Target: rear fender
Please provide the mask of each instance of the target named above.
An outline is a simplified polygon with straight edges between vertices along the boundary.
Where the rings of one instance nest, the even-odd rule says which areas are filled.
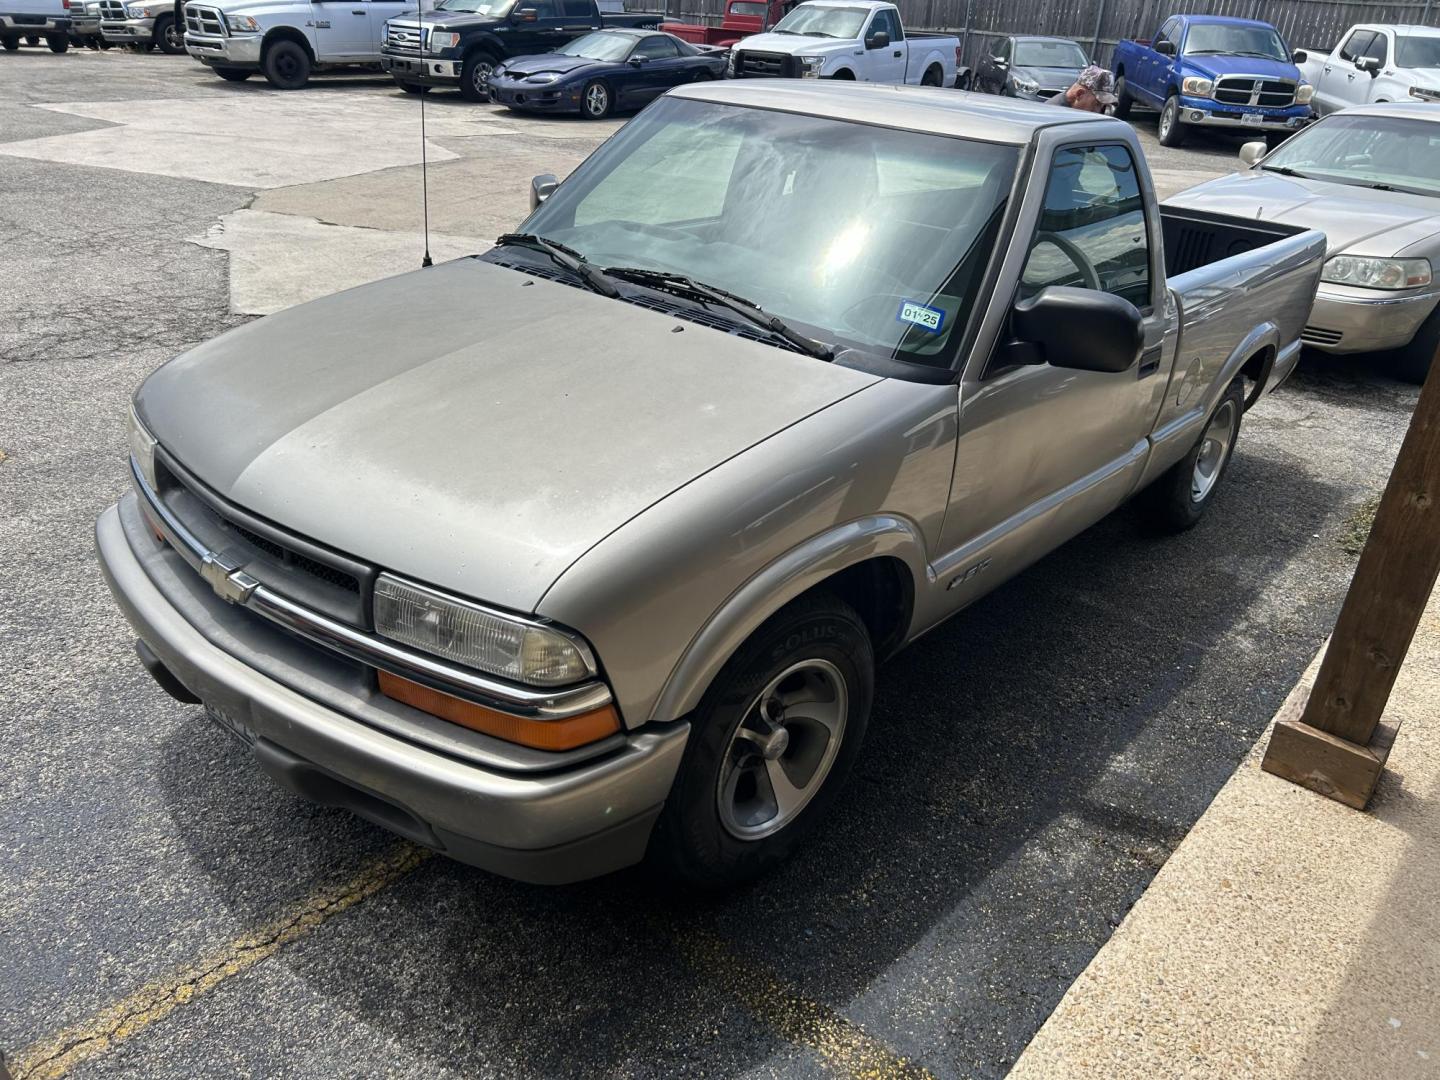
[[[1258,375],[1257,386],[1245,402],[1245,409],[1249,409],[1263,394],[1280,348],[1280,330],[1275,323],[1267,321],[1252,329],[1232,352],[1221,367],[1218,376],[1209,388],[1206,403],[1206,415],[1213,408],[1230,384],[1240,373],[1250,359],[1263,352],[1268,355]]]

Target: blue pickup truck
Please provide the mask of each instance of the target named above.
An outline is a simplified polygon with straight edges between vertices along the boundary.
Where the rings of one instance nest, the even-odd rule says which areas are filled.
[[[1313,87],[1304,80],[1296,63],[1305,59],[1304,53],[1291,53],[1276,28],[1262,21],[1216,16],[1175,15],[1165,20],[1152,40],[1121,40],[1113,54],[1117,100],[1115,114],[1124,117],[1136,102],[1160,110],[1159,141],[1166,146],[1181,146],[1191,125],[1260,132],[1272,147],[1310,121]]]

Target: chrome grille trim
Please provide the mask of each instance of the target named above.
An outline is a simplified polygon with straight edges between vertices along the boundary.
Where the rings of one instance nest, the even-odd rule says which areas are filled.
[[[1292,80],[1269,78],[1256,75],[1227,75],[1219,78],[1216,82],[1213,95],[1217,103],[1234,106],[1257,106],[1271,108],[1284,108],[1295,104],[1296,82]]]
[[[228,37],[223,15],[219,9],[213,7],[191,4],[186,4],[184,11],[187,32],[201,36]]]

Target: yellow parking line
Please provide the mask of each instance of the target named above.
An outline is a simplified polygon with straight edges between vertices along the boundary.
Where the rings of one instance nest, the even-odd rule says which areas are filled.
[[[905,1058],[832,1009],[808,998],[759,966],[734,955],[720,938],[692,927],[672,926],[670,930],[680,945],[685,960],[699,976],[738,999],[752,1016],[788,1041],[812,1050],[834,1073],[857,1080],[933,1080],[927,1069]]]
[[[141,1032],[176,1009],[255,965],[335,916],[412,872],[431,856],[431,852],[410,844],[373,860],[346,883],[316,893],[283,916],[254,931],[237,938],[215,952],[161,980],[149,984],[83,1022],[26,1048],[8,1062],[15,1080],[56,1080],[78,1064],[103,1054],[117,1044]]]

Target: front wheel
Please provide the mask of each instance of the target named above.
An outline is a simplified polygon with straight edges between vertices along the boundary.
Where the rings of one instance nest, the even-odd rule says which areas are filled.
[[[68,36],[58,35],[47,37],[46,41],[49,49],[52,53],[61,54],[65,53],[69,47],[69,43]]]
[[[1150,520],[1163,532],[1182,532],[1197,524],[1211,501],[1230,462],[1239,433],[1245,402],[1243,381],[1237,379],[1230,384],[1213,411],[1199,440],[1187,455],[1152,484],[1141,496]]]
[[[1266,132],[1264,137],[1268,152],[1276,149],[1289,138],[1291,132],[1285,131],[1277,132]]]
[[[603,81],[593,80],[583,88],[581,99],[581,112],[585,118],[593,120],[603,119],[610,113],[613,103],[611,91]]]
[[[275,41],[262,56],[262,70],[269,84],[279,90],[297,90],[306,87],[312,68],[310,56],[302,46],[291,40]]]
[[[1184,126],[1180,119],[1180,107],[1177,95],[1171,95],[1165,103],[1160,116],[1158,128],[1158,140],[1163,147],[1178,147],[1184,144],[1185,138]]]
[[[1440,346],[1440,309],[1436,309],[1421,325],[1409,344],[1391,354],[1391,368],[1398,378],[1417,385],[1425,382],[1437,350]]]
[[[466,57],[462,65],[460,84],[460,93],[465,100],[475,102],[484,102],[489,100],[488,82],[498,61],[492,54],[482,51],[472,53]]]
[[[168,55],[177,55],[185,52],[183,40],[183,27],[177,24],[173,16],[163,16],[156,21],[154,36],[154,42],[161,52]]]
[[[0,40],[0,47],[3,47],[4,51],[13,52],[18,51],[20,47],[20,42],[18,38],[8,37]]]
[[[1121,75],[1116,78],[1114,92],[1116,99],[1113,109],[1113,116],[1124,119],[1130,115],[1135,101],[1128,92],[1125,76]]]
[[[863,740],[873,694],[874,660],[869,634],[855,611],[834,596],[822,593],[800,598],[769,619],[728,662],[691,718],[691,733],[679,771],[651,841],[650,856],[673,876],[689,884],[710,888],[737,884],[763,874],[786,858],[823,817],[842,786]]]

